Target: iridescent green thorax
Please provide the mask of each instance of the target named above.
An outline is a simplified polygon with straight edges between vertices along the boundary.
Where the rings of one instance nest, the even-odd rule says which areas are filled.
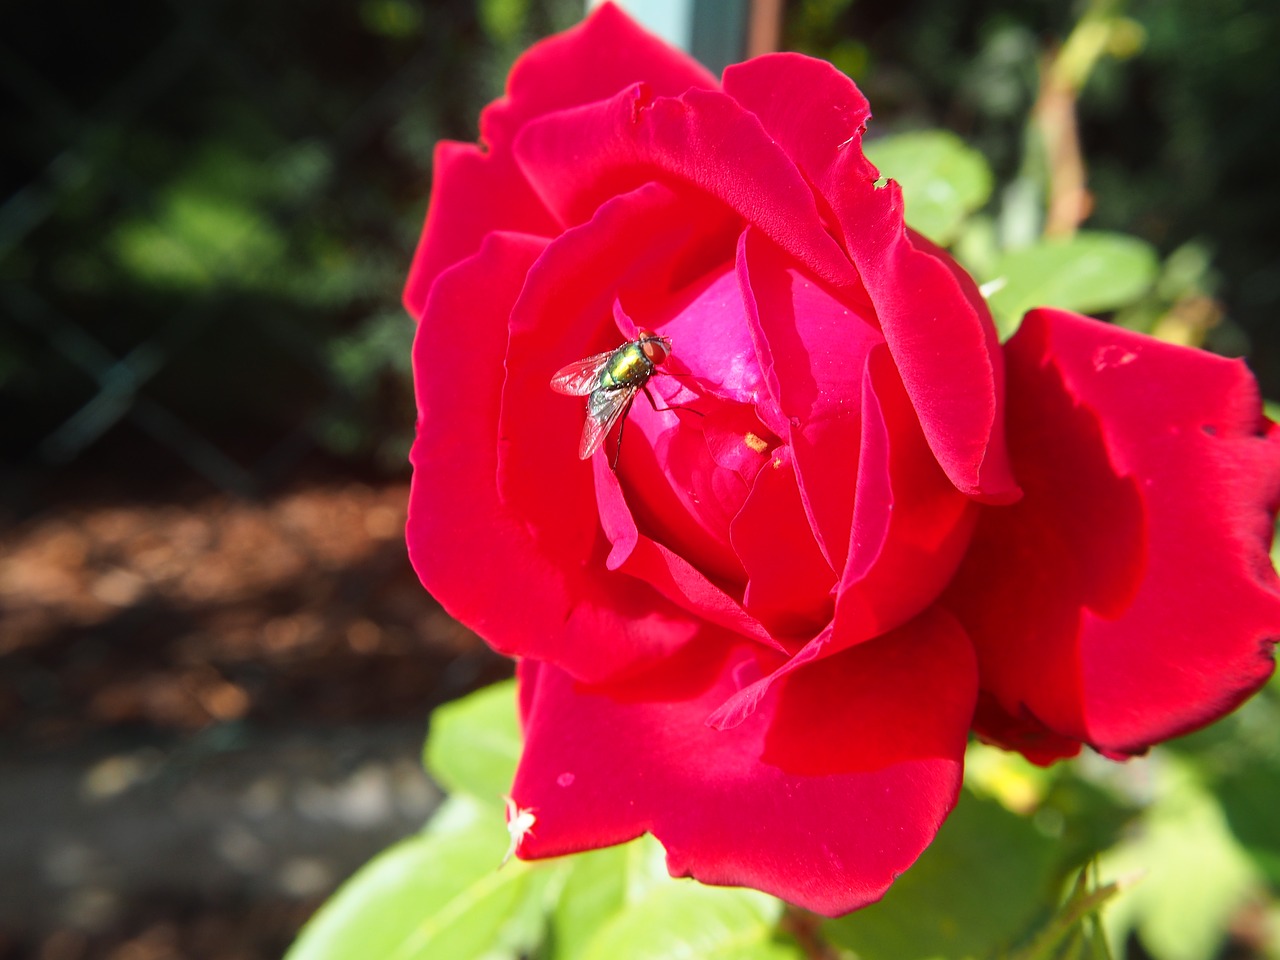
[[[645,354],[642,341],[633,341],[624,344],[616,349],[609,358],[600,373],[600,383],[598,389],[610,390],[630,386],[642,386],[653,373],[654,364]]]

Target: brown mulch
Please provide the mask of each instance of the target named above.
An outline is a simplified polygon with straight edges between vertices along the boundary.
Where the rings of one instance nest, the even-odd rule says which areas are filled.
[[[186,731],[236,719],[265,723],[302,717],[335,722],[420,717],[431,706],[486,677],[446,673],[461,659],[483,675],[502,670],[475,636],[451,620],[424,592],[409,566],[403,540],[407,486],[340,483],[301,489],[267,503],[248,503],[218,496],[187,504],[105,504],[73,506],[19,525],[0,538],[0,728],[32,743],[58,743],[89,727],[137,724]]]
[[[338,727],[424,721],[431,707],[510,673],[510,666],[444,613],[422,588],[408,563],[403,537],[407,483],[311,482],[266,502],[247,502],[215,494],[174,503],[82,498],[0,529],[0,742],[9,758],[49,758],[101,737],[121,734],[173,743],[204,730]],[[130,905],[105,928],[0,930],[0,960],[146,960],[187,957],[215,960],[260,960],[279,957],[318,901],[280,899],[213,903],[192,892],[177,891]]]

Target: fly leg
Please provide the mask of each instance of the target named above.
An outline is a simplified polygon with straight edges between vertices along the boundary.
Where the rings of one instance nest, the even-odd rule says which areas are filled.
[[[610,464],[611,471],[616,471],[620,455],[623,434],[633,398],[627,401],[626,406],[620,414],[618,434],[614,454]],[[652,397],[650,401],[652,404]]]
[[[669,405],[662,408],[658,407],[649,389],[647,383],[642,389],[655,412],[664,412],[676,410],[681,410],[701,416],[705,415],[704,413],[688,406],[680,405]]]
[[[626,407],[619,416],[619,424],[617,440],[615,451],[610,464],[611,469],[616,472],[621,450],[622,439],[631,405],[634,400],[628,400]],[[701,416],[705,414],[690,407],[678,405],[672,406],[658,407],[654,398],[646,384],[642,389],[652,408],[657,412],[664,412],[676,410],[682,410]]]

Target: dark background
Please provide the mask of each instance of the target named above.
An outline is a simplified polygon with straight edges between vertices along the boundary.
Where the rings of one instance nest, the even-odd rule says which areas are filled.
[[[0,16],[0,660],[0,958],[275,957],[330,887],[378,848],[419,825],[435,794],[414,761],[429,708],[507,670],[417,588],[401,544],[412,406],[408,350],[413,331],[398,298],[426,206],[432,145],[440,138],[474,139],[479,107],[499,93],[508,64],[529,41],[576,20],[578,2],[378,0],[132,0],[116,4],[4,4]],[[1267,396],[1280,397],[1280,177],[1280,15],[1271,0],[1134,0],[1124,7],[1145,38],[1134,56],[1100,61],[1078,103],[1095,212],[1087,226],[1132,232],[1169,254],[1200,257],[1199,282],[1216,307],[1208,347],[1248,355]],[[1027,0],[811,0],[787,4],[783,45],[831,58],[865,88],[880,130],[946,125],[983,151],[1004,183],[1021,169],[1040,59],[1071,31],[1085,5]]]

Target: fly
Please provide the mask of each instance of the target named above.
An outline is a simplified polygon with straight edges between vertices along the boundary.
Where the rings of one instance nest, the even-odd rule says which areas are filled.
[[[551,379],[551,388],[561,394],[587,397],[586,416],[579,446],[579,458],[585,460],[590,458],[603,443],[615,424],[622,422],[618,432],[618,442],[610,466],[616,470],[626,416],[638,391],[643,390],[654,408],[658,409],[646,385],[657,367],[670,356],[670,339],[643,330],[637,339],[629,341],[611,351],[587,357],[561,368]]]

